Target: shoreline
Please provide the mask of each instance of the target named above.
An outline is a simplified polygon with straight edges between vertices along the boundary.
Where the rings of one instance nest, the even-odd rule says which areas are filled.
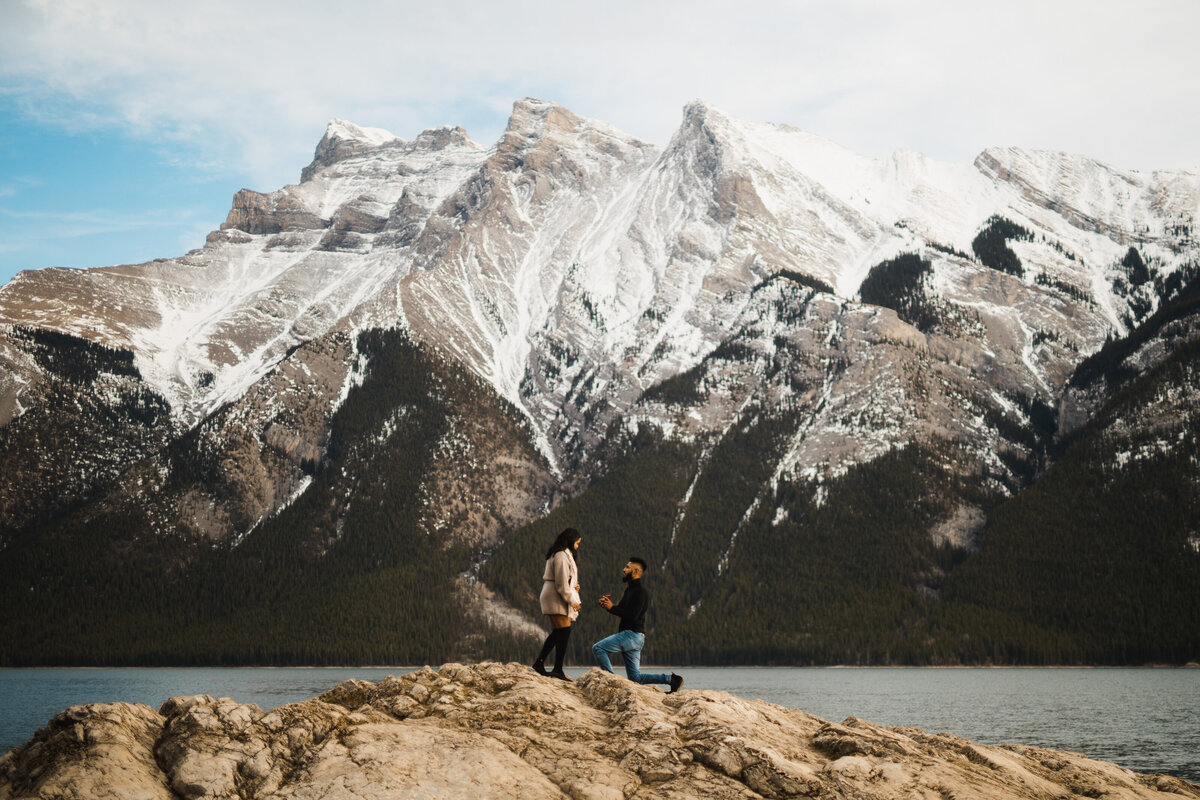
[[[489,662],[471,666],[453,663],[390,677],[347,678],[334,687],[306,688],[296,700],[278,708],[212,694],[174,695],[155,705],[129,700],[76,705],[53,713],[27,740],[0,757],[0,787],[73,787],[70,797],[82,800],[118,786],[183,787],[185,797],[232,793],[250,775],[256,796],[269,797],[281,788],[315,794],[345,786],[452,790],[439,795],[472,800],[483,786],[501,796],[540,785],[539,800],[599,786],[588,798],[620,797],[633,785],[645,796],[699,796],[735,800],[751,791],[765,797],[823,794],[902,800],[941,786],[961,797],[1045,797],[1051,789],[1080,794],[1151,798],[1200,797],[1200,767],[1183,734],[1195,724],[1181,702],[1194,688],[1194,678],[1160,671],[1095,680],[1044,669],[1040,681],[1021,675],[909,679],[896,669],[888,679],[860,671],[856,680],[832,670],[799,668],[810,678],[776,683],[786,698],[759,693],[793,668],[695,668],[677,696],[592,668],[568,683],[535,675],[526,664]],[[311,672],[311,681],[324,681],[327,667]],[[1057,699],[1070,696],[1067,716]],[[1170,718],[1175,727],[1164,731],[1160,720]],[[786,702],[801,696],[821,703]],[[176,680],[165,672],[158,683]]]
[[[1191,661],[1184,664],[1169,664],[1155,663],[1135,665],[1106,664],[1088,665],[1000,665],[993,664],[927,665],[774,665],[641,664],[642,671],[661,671],[695,669],[784,670],[1123,670],[1149,670],[1200,669],[1200,662]],[[253,669],[258,670],[396,670],[415,671],[434,664],[416,665],[395,665],[379,664],[357,665],[249,665],[62,665],[0,666],[0,673],[7,671],[40,670],[190,670],[194,669],[217,670]],[[447,661],[442,663],[478,664],[507,663],[485,660],[476,662]],[[567,669],[587,670],[596,665],[567,665]]]

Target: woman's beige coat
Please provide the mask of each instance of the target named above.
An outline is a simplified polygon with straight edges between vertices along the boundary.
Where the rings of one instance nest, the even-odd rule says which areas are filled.
[[[578,602],[575,587],[578,582],[578,573],[574,558],[564,549],[553,554],[546,562],[543,578],[544,582],[540,597],[542,614],[568,616],[571,610],[570,603]]]

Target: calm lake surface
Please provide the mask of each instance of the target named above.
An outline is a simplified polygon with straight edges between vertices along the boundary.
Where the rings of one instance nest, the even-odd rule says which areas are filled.
[[[838,723],[851,715],[877,724],[914,726],[933,732],[949,732],[986,744],[1020,743],[1069,750],[1145,772],[1162,772],[1200,783],[1200,669],[1094,669],[680,668],[642,666],[647,671],[676,671],[686,678],[686,689],[710,689],[799,709]],[[282,669],[258,668],[136,669],[0,669],[0,752],[24,743],[57,712],[69,706],[92,702],[137,701],[157,708],[170,696],[204,694],[255,703],[265,709],[315,697],[349,677],[376,682],[390,675],[407,673],[411,668]],[[577,678],[584,669],[568,669]]]

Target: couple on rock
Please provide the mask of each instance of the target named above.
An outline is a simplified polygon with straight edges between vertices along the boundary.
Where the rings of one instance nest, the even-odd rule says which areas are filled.
[[[532,668],[540,674],[570,681],[562,670],[572,623],[578,616],[581,606],[578,572],[578,551],[582,537],[575,528],[567,528],[559,534],[547,552],[540,598],[541,611],[549,618],[551,630]],[[675,673],[640,673],[641,652],[645,642],[645,617],[649,604],[649,595],[642,582],[647,566],[643,558],[631,557],[624,567],[622,580],[627,584],[620,602],[614,604],[610,594],[599,598],[597,605],[620,618],[618,633],[594,643],[592,651],[600,667],[606,671],[613,673],[610,655],[621,654],[628,679],[641,684],[666,684],[669,693],[677,691],[685,681]],[[554,648],[555,662],[552,671],[545,670],[545,660]]]

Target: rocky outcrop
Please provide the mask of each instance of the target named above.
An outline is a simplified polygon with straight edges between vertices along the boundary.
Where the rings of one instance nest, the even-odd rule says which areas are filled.
[[[984,746],[946,734],[929,734],[913,728],[883,727],[852,718],[836,725],[800,711],[711,691],[683,691],[672,696],[594,669],[572,684],[539,677],[520,665],[489,663],[429,668],[374,684],[349,680],[316,699],[265,712],[258,707],[206,696],[171,698],[159,711],[123,703],[75,707],[59,714],[25,746],[0,759],[0,798],[327,798],[573,798],[577,800],[625,800],[633,798],[1065,798],[1077,796],[1121,798],[1200,797],[1200,787],[1167,776],[1144,775],[1076,754],[1025,746]]]
[[[329,222],[305,209],[297,199],[285,191],[268,194],[263,194],[247,189],[242,189],[234,195],[231,209],[225,222],[221,226],[222,230],[237,229],[247,234],[275,234],[292,229],[318,229],[328,227]]]
[[[324,450],[320,447],[304,440],[300,435],[284,426],[277,424],[271,424],[264,430],[263,441],[293,462],[312,470],[321,464],[325,455]]]

